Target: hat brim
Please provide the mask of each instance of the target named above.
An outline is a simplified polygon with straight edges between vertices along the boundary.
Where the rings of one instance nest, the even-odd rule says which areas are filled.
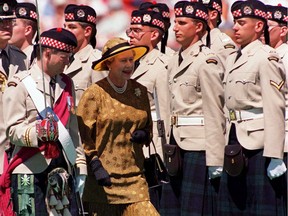
[[[107,56],[103,57],[100,59],[92,63],[92,69],[99,71],[106,70],[108,69],[105,63],[108,59],[112,59],[111,58],[124,52],[129,50],[133,50],[135,52],[134,61],[138,60],[140,58],[148,52],[148,47],[146,46],[125,46],[116,50]]]

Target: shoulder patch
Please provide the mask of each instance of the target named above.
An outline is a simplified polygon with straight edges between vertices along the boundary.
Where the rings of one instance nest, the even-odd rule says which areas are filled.
[[[272,80],[270,80],[270,84],[276,88],[277,88],[279,92],[283,86],[285,82],[284,80],[280,81],[280,83],[279,84]]]
[[[13,86],[11,87],[16,87],[17,85],[17,83],[12,81],[8,82],[7,86],[9,87]]]
[[[236,48],[235,45],[231,44],[228,44],[224,45],[224,48],[227,49],[232,48],[230,49],[235,49]]]
[[[218,64],[218,61],[214,59],[207,59],[206,62],[208,64],[212,63],[216,65]]]
[[[270,61],[274,61],[278,62],[279,60],[279,58],[275,56],[270,56],[272,57],[268,57],[269,62]]]

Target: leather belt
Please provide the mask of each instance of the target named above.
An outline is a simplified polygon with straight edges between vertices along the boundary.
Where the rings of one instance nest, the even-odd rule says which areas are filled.
[[[174,115],[170,117],[170,125],[181,126],[189,126],[187,125],[194,126],[203,126],[204,124],[204,117],[202,116],[180,116]]]
[[[263,118],[263,109],[261,108],[252,108],[254,109],[244,110],[229,110],[229,120],[232,121],[240,121],[256,119]]]

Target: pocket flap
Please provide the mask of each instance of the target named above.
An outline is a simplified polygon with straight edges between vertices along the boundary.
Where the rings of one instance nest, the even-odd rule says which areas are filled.
[[[175,154],[176,149],[177,147],[177,145],[164,144],[163,147],[164,153],[168,155],[169,156],[173,156],[171,155]]]

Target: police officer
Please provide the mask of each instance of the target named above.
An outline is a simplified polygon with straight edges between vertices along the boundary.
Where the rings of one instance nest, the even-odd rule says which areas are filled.
[[[17,47],[21,50],[23,51],[26,56],[26,67],[28,68],[30,65],[31,61],[31,57],[33,50],[33,45],[34,39],[36,40],[38,39],[36,35],[37,31],[37,16],[36,7],[34,4],[30,3],[18,3],[15,10],[16,17],[15,21],[13,25],[13,33],[11,39],[9,40],[9,44],[11,44]]]
[[[236,51],[236,45],[233,41],[228,35],[224,33],[218,28],[221,23],[222,5],[222,1],[220,0],[203,0],[203,4],[207,7],[209,16],[208,20],[208,24],[210,29],[210,43],[208,46],[217,54],[224,66],[225,67],[226,58],[232,53]],[[207,39],[207,38],[206,34],[202,39],[205,44]]]
[[[162,53],[157,46],[161,40],[166,30],[165,27],[163,17],[159,12],[143,10],[134,10],[131,15],[131,23],[130,28],[126,31],[127,35],[130,39],[130,44],[135,46],[144,45],[149,47],[148,53],[139,60],[139,65],[130,78],[136,80],[147,88],[151,108],[153,124],[153,141],[156,147],[157,153],[161,156],[163,156],[162,148],[163,140],[165,140],[165,134],[159,134],[158,129],[165,132],[164,128],[157,128],[157,120],[166,120],[167,112],[167,93],[166,89],[167,81],[167,70],[166,68],[170,57]],[[151,201],[156,208],[159,209],[159,203],[160,189],[158,188],[149,189]],[[154,153],[154,150],[151,143],[149,147],[143,147],[145,157],[149,157],[149,152]],[[163,123],[161,127],[165,127]],[[150,152],[148,148],[152,149]]]
[[[249,0],[247,1],[237,1],[232,5],[231,10],[234,20],[234,24],[233,28],[236,41],[241,46],[238,52],[229,56],[227,60],[226,70],[224,80],[224,90],[226,106],[229,111],[229,123],[227,127],[227,149],[235,148],[240,145],[245,158],[242,163],[245,167],[238,173],[235,172],[235,168],[244,167],[240,164],[236,163],[233,170],[224,164],[224,167],[227,172],[223,172],[220,184],[219,197],[219,215],[286,215],[283,193],[287,184],[284,180],[284,174],[286,171],[286,167],[282,159],[283,155],[285,131],[284,121],[285,107],[284,90],[285,76],[282,61],[273,48],[264,44],[259,39],[264,32],[265,38],[265,42],[269,44],[269,38],[266,17],[266,7],[261,1]],[[232,161],[227,159],[227,165]],[[228,154],[232,153],[224,151]],[[282,202],[278,201],[282,198]]]
[[[175,21],[174,30],[177,42],[181,45],[180,53],[171,59],[168,65],[169,95],[171,124],[171,132],[169,135],[171,145],[178,145],[181,150],[182,169],[175,176],[171,176],[170,180],[170,184],[163,185],[163,191],[161,201],[161,215],[213,215],[215,212],[215,198],[216,192],[213,187],[214,180],[221,176],[223,161],[223,156],[225,140],[224,137],[225,121],[223,109],[224,103],[223,87],[221,79],[223,76],[224,70],[220,60],[215,53],[204,45],[201,40],[206,31],[208,18],[208,10],[202,3],[183,1],[179,1],[174,5]]]
[[[10,141],[15,147],[12,159],[9,165],[10,167],[3,177],[5,182],[9,182],[11,173],[13,193],[12,196],[14,209],[17,215],[54,215],[61,214],[68,215],[68,211],[73,215],[78,215],[78,210],[75,200],[75,190],[83,191],[85,176],[87,174],[85,157],[79,137],[78,125],[74,106],[75,94],[72,80],[67,75],[62,74],[65,66],[69,61],[70,54],[77,45],[77,41],[73,33],[67,30],[60,28],[46,31],[42,33],[39,42],[43,48],[41,53],[38,45],[37,51],[37,62],[27,71],[16,74],[9,80],[3,97],[6,108],[4,112],[5,121]],[[77,184],[74,184],[72,174],[77,177]]]
[[[25,61],[25,55],[17,48],[8,44],[8,42],[11,38],[12,34],[13,19],[15,19],[14,10],[17,2],[8,0],[1,0],[0,3],[0,47],[1,53],[0,57],[1,61],[0,66],[0,123],[1,121],[0,128],[0,176],[3,172],[4,156],[4,151],[9,149],[8,141],[6,135],[6,129],[4,123],[3,110],[6,109],[2,99],[5,88],[6,88],[7,80],[20,70],[26,70]]]
[[[70,65],[65,69],[64,73],[68,75],[71,79],[72,78],[75,85],[76,97],[76,107],[83,93],[90,85],[103,78],[107,75],[107,72],[96,72],[92,70],[92,62],[97,60],[101,58],[101,52],[95,48],[96,44],[96,13],[94,9],[89,6],[85,5],[78,5],[70,4],[66,6],[64,13],[65,13],[65,22],[64,27],[69,31],[73,32],[77,39],[78,44],[76,49],[73,51],[74,55],[73,54],[72,59]]]

